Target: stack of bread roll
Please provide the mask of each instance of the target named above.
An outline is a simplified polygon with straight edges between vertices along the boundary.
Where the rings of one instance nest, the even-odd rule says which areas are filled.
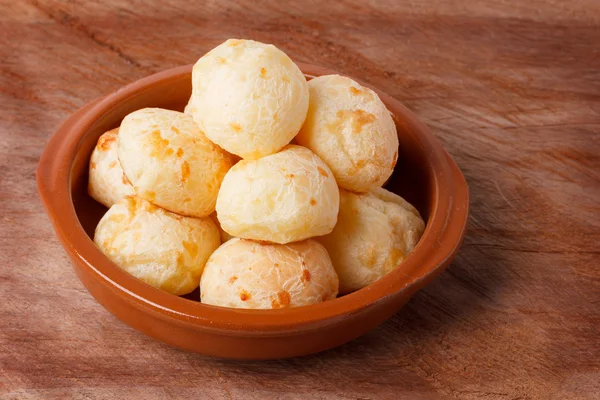
[[[192,73],[192,95],[184,112],[152,108],[141,109],[126,116],[119,127],[102,135],[90,159],[89,194],[109,209],[97,225],[94,242],[117,266],[147,283],[175,295],[189,294],[199,286],[202,303],[226,307],[272,309],[307,305],[326,301],[367,286],[398,267],[417,244],[425,225],[417,210],[403,199],[381,187],[392,174],[398,157],[398,138],[392,117],[376,93],[348,78],[336,75],[322,76],[308,82],[296,64],[278,48],[251,40],[229,40],[197,60]]]

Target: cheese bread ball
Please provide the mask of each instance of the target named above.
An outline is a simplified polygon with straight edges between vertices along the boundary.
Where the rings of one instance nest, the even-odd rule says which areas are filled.
[[[136,194],[132,186],[125,176],[117,155],[117,141],[119,129],[117,128],[105,133],[100,137],[92,153],[89,166],[89,171],[88,192],[90,196],[100,203],[109,208],[125,196]]]
[[[392,173],[397,161],[399,144],[395,125],[390,113],[374,91],[364,87],[349,78],[335,75],[317,77],[309,82],[310,104],[306,120],[300,132],[296,137],[297,143],[310,149],[325,161],[332,170],[340,187],[354,192],[365,192],[383,185]]]
[[[243,160],[234,166],[226,175],[218,195],[216,208],[221,227],[230,234],[236,237],[280,243],[287,243],[329,233],[336,224],[339,205],[339,191],[332,173],[325,163],[309,150],[300,146],[289,145],[278,153],[253,161]]]
[[[94,242],[106,256],[122,269],[141,280],[155,287],[176,295],[191,293],[199,284],[200,278],[206,262],[212,253],[220,244],[219,232],[215,223],[209,218],[198,218],[184,217],[164,210],[136,196],[126,197],[110,208],[100,221],[95,231]]]
[[[308,87],[304,75],[288,56],[274,46],[248,40],[238,40],[230,39],[215,48],[198,60],[192,70],[192,98],[186,110],[190,113],[209,138],[224,149],[245,159],[256,159],[276,152],[286,145],[296,135],[305,119],[308,107]]]
[[[340,189],[340,210],[337,223],[332,233],[317,239],[327,248],[340,280],[340,293],[345,294],[369,285],[397,268],[401,264],[416,245],[424,231],[425,225],[418,211],[401,197],[382,188],[376,188],[371,192],[360,195]]]
[[[232,161],[226,153],[207,138],[189,115],[179,112],[155,108],[147,108],[133,112],[124,118],[121,125],[119,137],[118,155],[126,175],[139,196],[167,210],[188,216],[205,217],[214,211],[216,199],[220,185],[225,174],[232,165]]]
[[[225,307],[263,309],[272,309],[301,306],[318,303],[336,298],[338,291],[338,278],[325,248],[313,239],[286,245],[258,243],[253,241],[234,238],[221,246],[211,255],[204,270],[200,285],[201,303]]]

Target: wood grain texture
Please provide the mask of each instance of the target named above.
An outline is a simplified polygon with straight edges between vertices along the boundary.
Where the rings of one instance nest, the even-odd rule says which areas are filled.
[[[0,1],[0,399],[104,398],[323,399],[600,399],[600,2],[593,0],[412,1],[258,2],[209,1],[192,5],[189,1],[150,2],[134,0],[82,1]],[[201,54],[229,37],[252,38],[277,45],[296,60],[321,65],[362,79],[396,97],[421,117],[460,165],[471,187],[472,211],[466,241],[454,264],[386,324],[350,344],[318,355],[284,361],[254,362],[219,361],[173,349],[141,335],[118,321],[93,300],[75,276],[36,195],[34,176],[37,161],[49,136],[67,116],[88,101],[148,74],[195,61]]]

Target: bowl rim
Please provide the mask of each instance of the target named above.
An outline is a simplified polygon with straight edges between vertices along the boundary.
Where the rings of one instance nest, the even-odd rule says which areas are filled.
[[[90,102],[71,115],[59,128],[50,139],[40,159],[37,170],[38,190],[59,238],[70,254],[82,262],[98,280],[140,307],[160,318],[168,318],[177,323],[222,333],[249,334],[278,334],[322,327],[352,314],[362,312],[394,297],[406,290],[416,291],[421,288],[448,264],[458,250],[464,236],[468,214],[468,187],[460,170],[424,124],[410,111],[394,98],[373,88],[396,118],[396,122],[418,135],[428,154],[428,172],[433,181],[434,205],[424,233],[416,247],[403,262],[403,268],[398,268],[369,286],[330,301],[302,307],[273,310],[255,310],[218,307],[204,304],[173,295],[151,286],[125,272],[113,263],[96,247],[79,222],[71,196],[71,169],[80,145],[87,132],[111,110],[127,100],[140,95],[159,82],[165,83],[189,79],[193,64],[166,70],[135,81],[106,96]],[[327,69],[307,64],[297,63],[308,78],[336,73]],[[371,86],[353,78],[365,86]]]

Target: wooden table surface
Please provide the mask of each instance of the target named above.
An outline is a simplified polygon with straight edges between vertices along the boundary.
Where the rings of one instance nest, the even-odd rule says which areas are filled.
[[[111,0],[92,4],[88,1],[0,0],[0,399],[154,399],[165,398],[270,399],[600,399],[600,2],[596,0],[492,1],[471,0],[295,2],[289,4],[222,1],[209,1],[192,6],[188,1]],[[464,245],[452,266],[384,325],[349,344],[321,354],[296,359],[266,362],[221,361],[171,348],[130,329],[98,305],[77,280],[41,206],[34,180],[36,164],[49,136],[68,115],[87,102],[136,79],[175,66],[194,62],[200,55],[229,37],[251,38],[277,45],[296,60],[321,65],[362,79],[398,98],[424,120],[463,170],[471,188],[471,215]]]

